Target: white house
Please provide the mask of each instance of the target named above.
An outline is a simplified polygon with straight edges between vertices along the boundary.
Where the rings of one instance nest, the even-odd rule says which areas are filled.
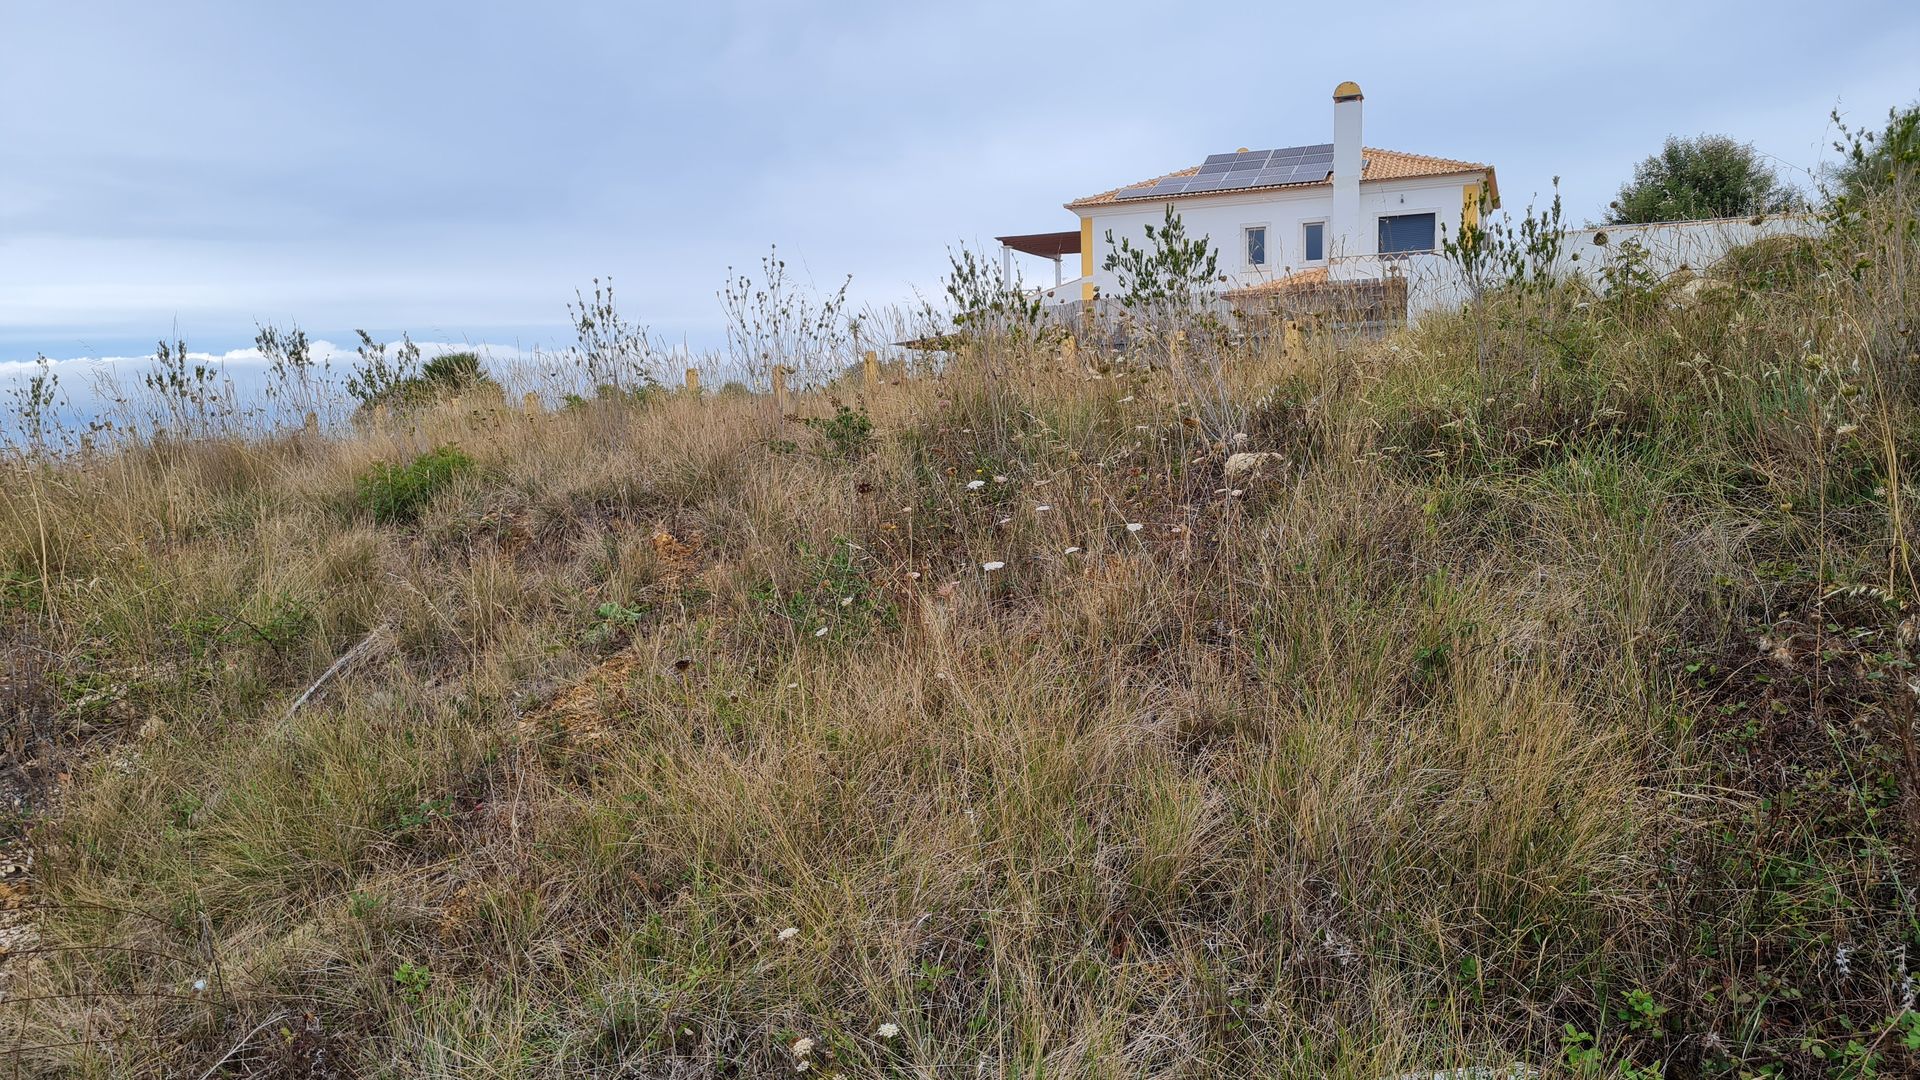
[[[1078,231],[999,237],[1009,277],[1014,250],[1055,259],[1056,283],[1046,294],[1051,303],[1068,304],[1113,295],[1117,282],[1102,264],[1123,236],[1143,245],[1146,226],[1162,224],[1169,205],[1179,214],[1189,237],[1206,236],[1217,250],[1229,298],[1238,302],[1308,289],[1316,291],[1390,278],[1409,255],[1437,250],[1445,235],[1457,235],[1463,222],[1477,220],[1483,191],[1492,207],[1498,205],[1498,186],[1492,165],[1365,146],[1362,139],[1362,92],[1355,82],[1343,82],[1333,93],[1332,141],[1256,151],[1245,149],[1211,155],[1202,163],[1065,204],[1079,219]],[[1059,262],[1071,253],[1079,255],[1079,278],[1062,281]]]

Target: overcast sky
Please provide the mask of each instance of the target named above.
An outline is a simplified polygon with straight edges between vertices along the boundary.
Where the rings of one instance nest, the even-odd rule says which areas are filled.
[[[1366,3],[828,3],[332,0],[323,3],[0,0],[0,361],[144,352],[175,324],[195,347],[220,351],[249,343],[257,320],[290,321],[342,342],[356,326],[432,340],[542,344],[565,340],[565,301],[594,275],[613,275],[626,311],[670,339],[715,344],[725,268],[754,266],[771,242],[824,286],[850,273],[863,303],[937,293],[947,246],[1009,233],[1074,228],[1063,201],[1196,162],[1211,152],[1329,140],[1332,86],[1346,78],[1363,84],[1367,144],[1494,163],[1510,211],[1560,176],[1570,219],[1596,218],[1623,177],[1670,133],[1722,132],[1753,143],[1797,180],[1831,154],[1830,109],[1869,124],[1920,95],[1920,3]]]

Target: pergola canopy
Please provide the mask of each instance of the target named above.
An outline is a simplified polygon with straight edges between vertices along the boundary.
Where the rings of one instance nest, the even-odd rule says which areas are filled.
[[[996,241],[1010,249],[1035,256],[1057,259],[1066,255],[1079,254],[1081,235],[1078,230],[1070,231],[1014,235],[995,237]]]

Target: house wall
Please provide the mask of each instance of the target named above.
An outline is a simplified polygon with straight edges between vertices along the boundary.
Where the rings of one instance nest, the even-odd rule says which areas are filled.
[[[1352,257],[1376,255],[1378,216],[1390,214],[1433,212],[1436,216],[1436,239],[1459,232],[1466,186],[1479,182],[1475,175],[1368,182],[1361,185],[1359,223],[1354,231],[1365,249],[1358,252],[1340,251],[1339,231],[1332,222],[1333,192],[1330,186],[1174,200],[1173,205],[1189,236],[1205,236],[1219,253],[1220,270],[1229,279],[1224,289],[1242,288],[1321,264],[1304,262],[1302,225],[1313,220],[1329,221],[1326,236],[1330,274],[1339,278]],[[1115,276],[1103,266],[1110,251],[1124,236],[1137,245],[1147,244],[1146,226],[1163,224],[1166,201],[1140,201],[1093,208],[1082,221],[1090,224],[1091,280],[1103,296],[1112,297],[1118,289]],[[1246,267],[1242,229],[1248,225],[1267,225],[1267,264],[1263,269]],[[1107,231],[1113,232],[1113,245],[1108,244]]]

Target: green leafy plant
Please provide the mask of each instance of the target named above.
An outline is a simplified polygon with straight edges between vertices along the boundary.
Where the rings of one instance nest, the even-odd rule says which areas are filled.
[[[1002,336],[1020,340],[1036,336],[1040,328],[1042,303],[1039,295],[1024,288],[1017,275],[1011,282],[984,256],[964,247],[957,252],[949,251],[949,272],[944,281],[944,288],[953,310],[952,323],[957,329],[991,337]]]
[[[1576,1076],[1591,1076],[1599,1072],[1604,1066],[1604,1058],[1597,1046],[1594,1036],[1571,1023],[1566,1023],[1562,1033],[1562,1061]]]
[[[791,624],[795,631],[807,637],[842,639],[865,633],[874,621],[889,622],[895,613],[870,580],[852,542],[838,538],[824,551],[805,544],[797,546],[805,566],[805,586],[784,590],[770,582],[754,590],[754,599]]]
[[[408,384],[418,373],[420,349],[406,334],[393,354],[389,356],[387,343],[374,341],[366,330],[355,330],[360,340],[356,348],[357,362],[349,373],[345,384],[349,395],[366,407],[399,399],[402,387]]]
[[[323,383],[329,366],[323,361],[315,361],[308,335],[295,324],[283,331],[270,322],[258,325],[254,345],[268,363],[266,395],[285,409],[298,412],[316,408],[324,395]]]
[[[1492,358],[1495,300],[1502,299],[1522,307],[1535,306],[1555,288],[1555,268],[1564,248],[1562,206],[1557,176],[1552,180],[1553,196],[1546,210],[1537,212],[1531,204],[1517,222],[1491,217],[1495,206],[1484,188],[1479,197],[1479,213],[1455,235],[1442,235],[1441,255],[1457,272],[1467,291],[1466,316],[1473,330],[1477,366],[1485,373]]]
[[[383,405],[398,411],[415,410],[457,394],[485,391],[498,392],[498,384],[486,374],[476,353],[469,351],[457,351],[439,355],[423,363],[411,375],[397,375],[402,366],[396,365],[376,377],[370,368],[361,369],[367,377],[387,379],[382,390],[362,399],[361,411],[363,415],[373,407]],[[413,355],[417,359],[418,351],[416,346]]]
[[[1906,1009],[1896,1018],[1894,1024],[1901,1045],[1906,1049],[1912,1051],[1920,1051],[1920,1011]]]
[[[1644,989],[1635,988],[1623,992],[1620,1006],[1616,1010],[1616,1017],[1624,1023],[1630,1031],[1638,1033],[1658,1033],[1662,1018],[1668,1011],[1667,1007],[1659,1004],[1650,992]]]
[[[451,797],[442,796],[423,800],[398,814],[389,831],[395,835],[411,832],[435,821],[445,819],[452,812],[453,802]]]
[[[1120,306],[1149,332],[1159,336],[1162,348],[1171,348],[1170,334],[1210,315],[1208,310],[1222,280],[1218,265],[1218,254],[1206,237],[1189,238],[1180,215],[1168,204],[1161,226],[1145,225],[1146,243],[1137,246],[1130,237],[1121,237],[1116,245],[1112,229],[1104,234],[1109,250],[1102,268],[1115,275]]]
[[[864,455],[870,447],[872,436],[872,423],[867,413],[843,404],[837,407],[834,417],[827,418],[807,418],[804,423],[823,437],[827,445],[829,456],[842,460],[854,460]]]
[[[21,434],[25,447],[32,452],[45,452],[49,436],[56,429],[58,421],[54,410],[59,384],[58,374],[52,370],[51,362],[45,355],[39,355],[36,360],[33,374],[10,388],[8,392],[14,399]]]
[[[391,977],[402,999],[418,1004],[432,987],[434,976],[427,966],[404,961],[393,970]]]
[[[1864,198],[1899,187],[1911,188],[1920,169],[1920,103],[1889,109],[1887,124],[1878,132],[1855,129],[1844,122],[1837,111],[1830,118],[1842,136],[1833,146],[1842,156],[1841,162],[1830,170],[1825,179],[1829,199],[1840,204],[1857,204]]]
[[[645,606],[630,607],[618,602],[608,602],[597,606],[595,613],[598,621],[587,635],[587,643],[592,644],[602,644],[619,636],[625,631],[639,624],[645,617],[648,610]]]
[[[456,448],[447,445],[421,455],[406,465],[379,464],[356,481],[359,506],[380,523],[399,523],[411,521],[428,502],[474,465],[473,460]]]
[[[184,436],[206,433],[223,411],[219,372],[215,367],[191,357],[184,339],[176,337],[172,342],[163,339],[158,342],[152,364],[142,376],[141,385],[159,401],[162,421],[173,434]]]

